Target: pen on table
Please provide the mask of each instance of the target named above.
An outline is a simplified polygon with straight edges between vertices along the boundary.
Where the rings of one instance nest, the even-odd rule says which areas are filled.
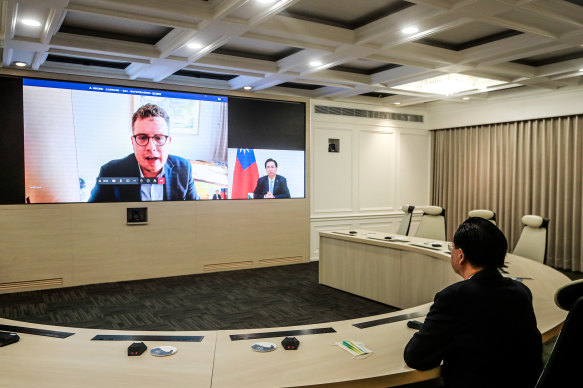
[[[359,354],[363,354],[360,350],[346,341],[342,341],[343,344],[350,349]]]
[[[366,352],[365,350],[355,343],[351,341],[348,341],[350,344],[360,352],[363,354],[367,353]]]

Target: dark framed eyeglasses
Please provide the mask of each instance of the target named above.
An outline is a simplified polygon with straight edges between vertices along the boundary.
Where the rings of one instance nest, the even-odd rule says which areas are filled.
[[[146,146],[151,138],[153,142],[156,146],[163,146],[166,142],[168,138],[168,136],[164,135],[157,135],[149,136],[145,134],[138,134],[133,136],[134,139],[136,143],[140,146]]]

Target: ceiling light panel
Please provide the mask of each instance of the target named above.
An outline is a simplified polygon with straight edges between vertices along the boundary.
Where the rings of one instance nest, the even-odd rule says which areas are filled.
[[[403,33],[407,35],[415,34],[415,33],[419,32],[419,28],[414,26],[407,26],[409,27],[405,27],[401,30],[402,32]]]
[[[25,18],[23,19],[21,19],[21,23],[25,25],[25,26],[34,27],[39,27],[43,24],[41,22],[35,19]]]
[[[403,90],[422,93],[438,95],[450,95],[473,90],[479,90],[483,91],[492,86],[504,84],[505,82],[496,80],[459,74],[453,73],[455,74],[448,74],[423,80],[397,86],[392,87],[395,89]]]
[[[43,2],[24,2],[20,1],[18,4],[14,33],[16,38],[23,38],[40,39],[43,29],[45,23],[49,14],[49,8],[44,6],[43,7]]]

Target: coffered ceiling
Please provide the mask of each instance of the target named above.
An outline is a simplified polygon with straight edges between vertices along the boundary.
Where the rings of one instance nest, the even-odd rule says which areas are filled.
[[[224,90],[241,90],[244,86],[263,93],[366,102],[395,106],[411,106],[439,100],[488,99],[583,87],[583,0],[197,0],[1,0],[0,49],[3,67],[15,67],[18,61],[31,70],[186,85]],[[501,81],[495,86],[449,95],[404,91],[396,86],[452,73],[458,73]],[[25,25],[27,18],[38,22],[37,26]],[[402,30],[412,27],[417,29],[407,33]]]

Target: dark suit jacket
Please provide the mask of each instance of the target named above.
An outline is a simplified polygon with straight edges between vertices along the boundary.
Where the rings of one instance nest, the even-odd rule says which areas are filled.
[[[169,155],[166,163],[164,166],[165,187],[164,194],[164,200],[190,200],[199,199],[195,187],[190,163],[185,159],[177,156]],[[96,184],[91,193],[89,202],[108,202],[141,201],[141,187],[139,184],[129,185],[102,185]],[[101,167],[99,177],[140,177],[139,165],[133,153],[124,158],[110,161]]]
[[[532,296],[530,290],[520,282],[503,277],[496,269],[484,269],[469,279],[454,284],[437,293],[433,304],[422,327],[407,344],[404,353],[405,361],[410,367],[421,370],[427,370],[438,366],[443,359],[442,374],[447,388],[460,387],[470,388],[534,387],[542,369],[542,338],[537,326],[532,304]]]
[[[290,198],[290,194],[287,186],[287,182],[285,177],[276,174],[274,184],[273,194],[275,198]],[[254,191],[254,199],[262,199],[269,190],[269,179],[267,175],[258,179],[256,187]]]
[[[218,194],[214,193],[212,199],[215,200],[222,200],[222,196],[221,198],[220,194]]]

